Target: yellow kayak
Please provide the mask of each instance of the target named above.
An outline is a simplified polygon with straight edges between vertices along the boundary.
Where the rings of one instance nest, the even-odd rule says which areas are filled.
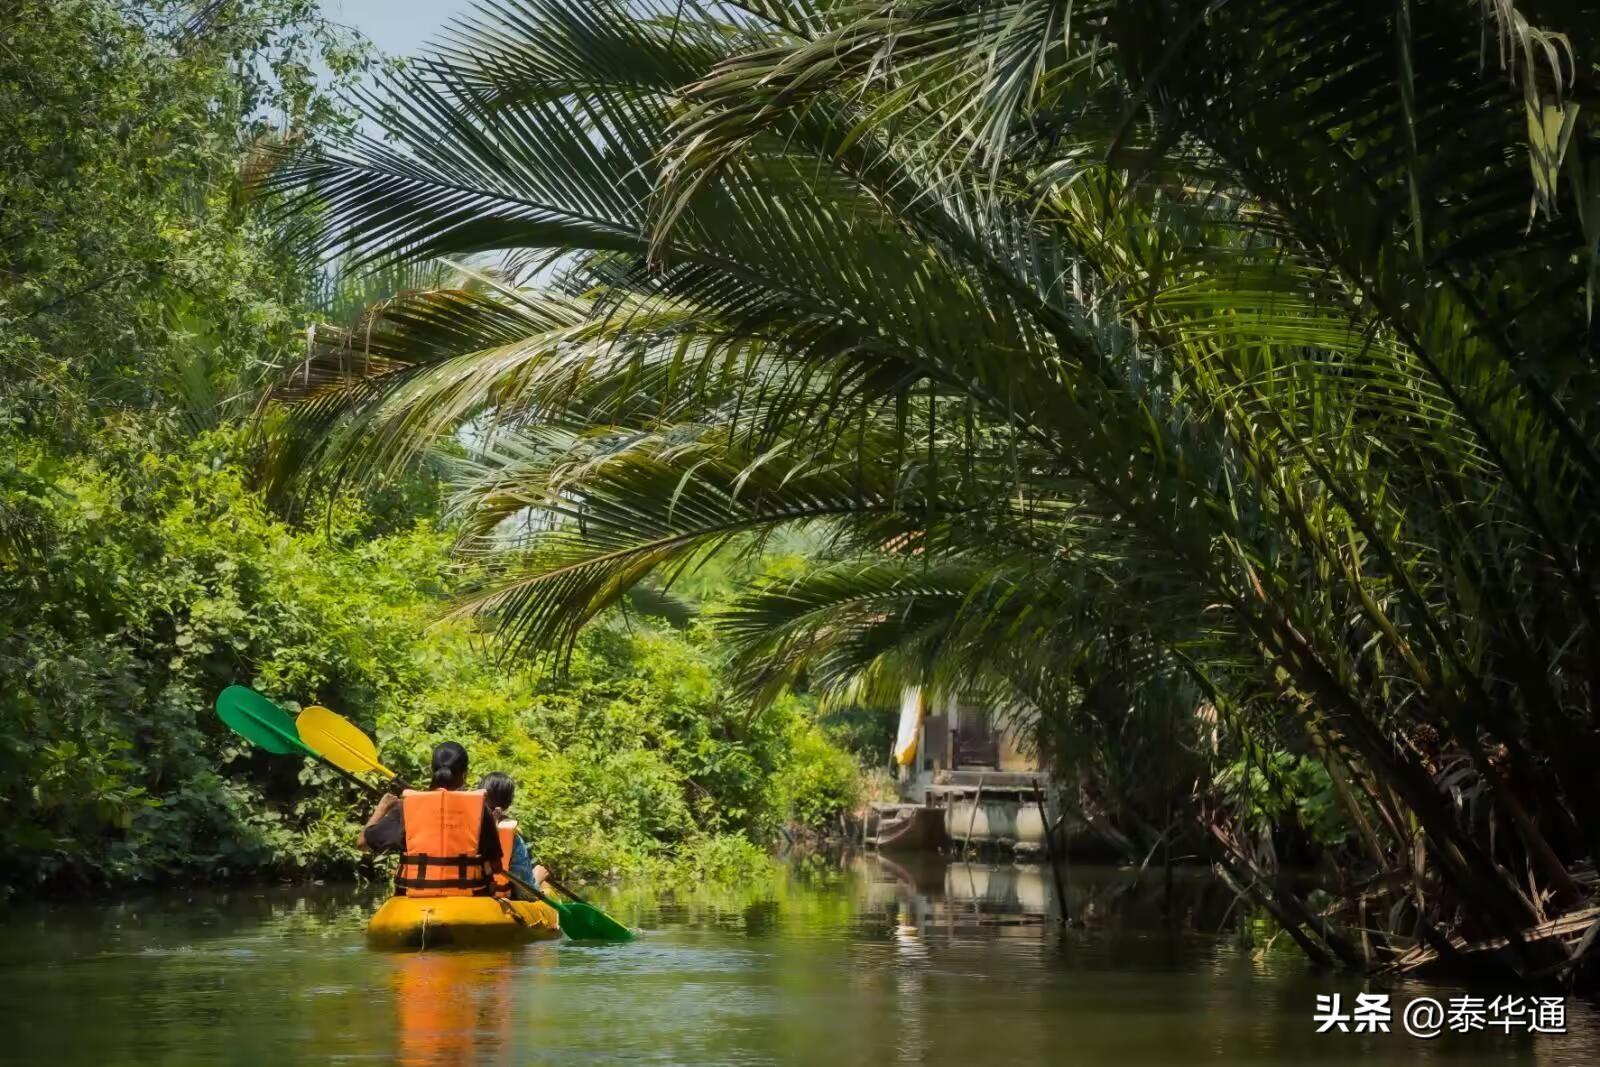
[[[384,903],[368,923],[367,938],[372,947],[415,950],[448,947],[494,947],[561,937],[558,913],[545,902],[502,901],[492,897],[443,897],[421,898],[394,896]]]

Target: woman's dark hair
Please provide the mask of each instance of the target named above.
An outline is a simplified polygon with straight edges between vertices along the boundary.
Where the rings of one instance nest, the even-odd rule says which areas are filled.
[[[443,742],[435,747],[432,756],[431,788],[459,789],[465,781],[468,768],[468,760],[467,753],[463,746],[455,742]]]
[[[502,772],[491,772],[480,781],[478,788],[484,792],[486,801],[491,809],[509,810],[514,798],[515,786],[510,776]]]

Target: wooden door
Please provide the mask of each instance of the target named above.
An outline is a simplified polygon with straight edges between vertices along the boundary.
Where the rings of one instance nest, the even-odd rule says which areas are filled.
[[[957,727],[952,731],[953,759],[952,766],[957,768],[970,767],[998,768],[998,736],[994,728],[992,717],[985,708],[966,705],[959,708]]]

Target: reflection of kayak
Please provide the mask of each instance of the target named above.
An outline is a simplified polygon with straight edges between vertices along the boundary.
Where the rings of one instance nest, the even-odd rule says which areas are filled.
[[[369,944],[380,948],[419,949],[441,947],[491,947],[561,937],[557,912],[544,902],[503,901],[488,897],[443,897],[421,898],[397,896],[390,898],[371,918],[367,933]]]
[[[520,1062],[514,1054],[518,1035],[512,1009],[514,972],[504,948],[473,951],[415,952],[394,955],[392,975],[397,1027],[396,1063],[402,1067],[423,1067]]]

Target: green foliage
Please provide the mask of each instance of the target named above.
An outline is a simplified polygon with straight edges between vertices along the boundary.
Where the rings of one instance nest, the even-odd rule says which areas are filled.
[[[412,698],[398,697],[376,721],[380,743],[412,774],[420,778],[430,743],[445,737],[460,738],[472,754],[475,774],[504,769],[519,784],[514,810],[526,828],[536,855],[557,870],[613,875],[646,869],[684,848],[692,858],[718,839],[768,840],[789,811],[794,794],[782,772],[794,758],[795,740],[810,728],[797,701],[752,716],[747,706],[731,699],[720,677],[716,648],[703,628],[689,632],[617,623],[587,631],[562,676],[485,670],[486,654],[467,627],[432,632],[422,654],[426,674]],[[803,808],[826,811],[828,804],[805,795]]]
[[[770,857],[747,838],[733,835],[722,834],[698,839],[684,854],[682,867],[686,875],[697,881],[726,885],[735,885],[753,883],[771,877],[772,862]]]
[[[357,75],[371,59],[360,39],[320,18],[310,0],[231,0],[199,6],[179,0],[17,0],[0,23],[0,420],[76,445],[95,430],[95,417],[115,408],[212,418],[211,409],[234,400],[238,385],[300,343],[301,310],[312,276],[295,262],[290,242],[244,196],[264,164],[264,146],[279,139],[314,142],[349,127],[349,114],[336,106],[329,90]],[[333,85],[315,85],[315,64],[332,73]]]
[[[1339,804],[1332,780],[1325,765],[1315,758],[1277,750],[1253,757],[1243,756],[1217,774],[1215,781],[1218,790],[1230,800],[1237,818],[1243,823],[1262,830],[1278,824],[1296,823],[1319,845],[1336,846],[1348,840],[1351,833],[1348,818]]]
[[[259,670],[265,681],[347,669],[366,649],[362,627],[336,595],[359,573],[351,553],[329,551],[315,535],[296,534],[273,521],[245,485],[233,440],[213,433],[175,454],[159,458],[143,440],[107,437],[100,453],[47,462],[30,442],[10,442],[37,475],[50,470],[54,493],[46,507],[47,547],[28,570],[0,570],[0,731],[0,784],[19,802],[8,809],[3,826],[10,884],[96,878],[117,881],[159,877],[193,865],[223,873],[274,863],[279,849],[289,856],[286,866],[321,870],[328,853],[307,847],[314,836],[333,840],[326,821],[337,794],[300,796],[298,777],[321,783],[323,772],[269,764],[220,731],[206,711],[219,686]],[[222,774],[229,764],[254,770],[254,782]]]
[[[56,491],[43,502],[49,546],[35,569],[0,571],[0,789],[19,800],[0,817],[6,883],[126,881],[263,870],[297,875],[350,873],[357,865],[352,826],[365,801],[323,769],[257,753],[220,728],[209,707],[223,685],[243,681],[286,703],[325,703],[375,731],[387,759],[414,780],[422,779],[432,744],[450,737],[467,745],[476,775],[504,769],[520,784],[516,810],[540,859],[570,874],[616,874],[657,868],[682,850],[691,869],[719,877],[739,868],[785,816],[822,821],[853,801],[849,758],[826,744],[795,700],[757,716],[728,698],[708,630],[607,626],[588,633],[563,679],[500,665],[470,623],[435,624],[442,602],[462,579],[448,565],[449,533],[426,521],[373,538],[367,511],[347,498],[315,530],[295,531],[270,515],[240,465],[240,433],[220,430],[162,457],[128,440],[97,455],[47,463],[35,447],[28,472],[51,472]]]
[[[473,624],[439,621],[451,599],[477,578],[448,562],[455,531],[439,523],[439,480],[422,469],[303,499],[264,498],[257,479],[274,416],[251,422],[262,372],[304,349],[304,323],[328,286],[300,241],[312,216],[289,214],[259,187],[283,145],[333,143],[352,127],[335,94],[372,64],[360,39],[322,18],[313,0],[19,0],[0,21],[0,796],[0,884],[13,889],[271,873],[291,876],[352,874],[359,866],[352,830],[367,801],[323,768],[250,750],[215,721],[210,704],[221,687],[243,681],[286,703],[324,702],[376,732],[395,765],[420,778],[432,743],[449,736],[468,743],[477,770],[506,769],[522,784],[517,807],[540,856],[571,875],[657,869],[681,853],[701,873],[734,873],[790,811],[830,813],[841,785],[817,777],[820,801],[782,777],[792,743],[807,736],[799,703],[756,717],[725,691],[722,655],[705,629],[677,632],[640,620],[586,634],[563,681],[498,660]]]
[[[851,705],[824,708],[818,715],[818,723],[832,742],[855,756],[863,766],[880,766],[892,747],[898,725],[898,717],[885,708]]]
[[[788,757],[774,785],[781,804],[796,824],[821,828],[829,825],[855,806],[862,793],[861,771],[856,758],[836,745],[822,728],[804,718],[796,716],[790,718],[790,734],[787,747]],[[785,705],[779,704],[779,715]]]

